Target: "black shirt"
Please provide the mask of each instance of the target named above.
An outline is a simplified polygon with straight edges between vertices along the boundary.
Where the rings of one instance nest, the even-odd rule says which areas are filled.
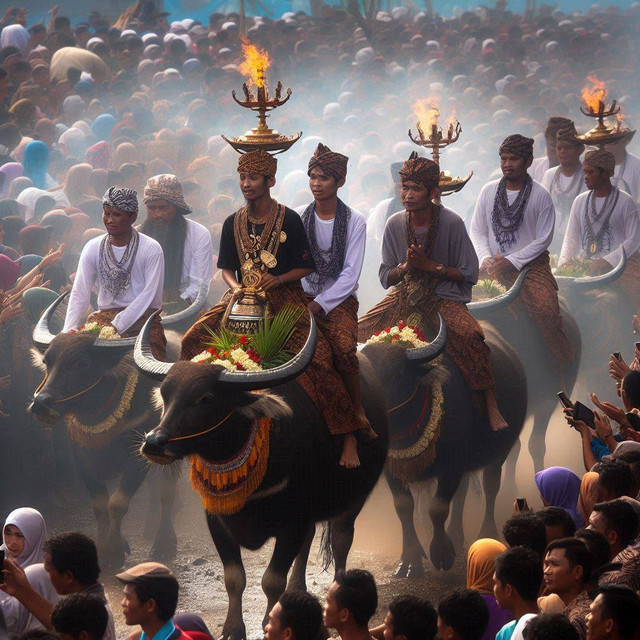
[[[309,247],[306,232],[300,216],[293,210],[286,207],[282,230],[286,235],[286,240],[280,243],[276,255],[277,265],[271,269],[267,272],[275,276],[284,274],[296,268],[315,269],[315,265]],[[226,219],[223,225],[220,242],[220,247],[217,265],[219,269],[233,270],[239,282],[241,281],[240,274],[241,262],[237,251],[234,233],[234,218],[238,214],[234,213]],[[256,225],[256,231],[260,234],[265,225]]]

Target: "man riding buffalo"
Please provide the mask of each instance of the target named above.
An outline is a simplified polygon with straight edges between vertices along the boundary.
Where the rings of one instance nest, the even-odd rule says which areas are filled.
[[[261,149],[241,155],[238,165],[241,190],[248,204],[227,218],[223,225],[218,262],[224,280],[230,289],[219,303],[189,330],[183,339],[182,358],[189,359],[201,352],[209,330],[217,328],[229,303],[240,298],[245,287],[258,286],[258,295],[265,298],[274,314],[289,302],[307,308],[308,302],[300,281],[316,270],[302,221],[296,212],[275,201],[270,194],[270,189],[275,185],[277,160]],[[349,468],[356,467],[360,464],[354,432],[363,429],[363,424],[356,417],[352,403],[340,375],[334,367],[332,351],[325,336],[320,332],[316,351],[309,369],[299,378],[299,383],[318,407],[331,434],[342,438],[343,445],[340,464]],[[291,348],[298,349],[309,320],[304,320]],[[376,437],[370,428],[365,428],[366,437]]]

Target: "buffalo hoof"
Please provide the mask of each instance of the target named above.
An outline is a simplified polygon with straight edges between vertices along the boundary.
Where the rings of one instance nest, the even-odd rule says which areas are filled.
[[[240,623],[233,623],[225,622],[223,627],[222,634],[217,640],[247,640],[245,623],[241,621]]]
[[[464,533],[461,527],[455,526],[457,527],[449,527],[447,530],[447,534],[451,540],[457,553],[461,553],[464,548],[465,544]],[[495,536],[487,536],[490,537],[497,537]]]
[[[406,561],[401,561],[398,565],[393,575],[394,578],[407,578],[409,566],[409,563],[405,562]]]
[[[121,568],[125,562],[126,556],[131,553],[130,547],[126,539],[121,537],[119,540],[115,540],[109,541],[103,550],[99,553],[101,567],[102,565],[107,572],[112,572]]]
[[[412,563],[408,565],[407,576],[405,576],[409,579],[416,579],[423,578],[425,574],[423,566],[421,561],[417,562],[419,563],[414,564]]]
[[[166,536],[166,535],[160,539],[156,538],[151,551],[151,556],[155,561],[166,562],[172,561],[177,556],[177,540],[175,536]]]
[[[430,546],[430,556],[433,566],[439,570],[449,570],[453,565],[456,555],[453,543],[449,537],[445,533],[445,535],[434,537]]]

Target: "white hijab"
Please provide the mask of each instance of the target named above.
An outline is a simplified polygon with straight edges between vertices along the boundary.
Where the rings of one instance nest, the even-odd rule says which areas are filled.
[[[23,552],[15,561],[24,569],[31,565],[43,562],[43,546],[47,536],[46,526],[43,516],[35,509],[28,507],[23,507],[14,510],[10,513],[5,522],[3,528],[3,537],[4,535],[4,528],[8,525],[14,525],[20,530],[24,537],[25,541]],[[6,547],[3,543],[2,549],[6,551]]]

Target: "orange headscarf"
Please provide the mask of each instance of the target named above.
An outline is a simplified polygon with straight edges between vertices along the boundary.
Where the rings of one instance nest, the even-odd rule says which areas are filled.
[[[583,519],[586,527],[589,523],[589,517],[593,507],[597,503],[598,485],[599,474],[595,472],[586,472],[583,477],[581,483],[578,501],[578,510]]]
[[[496,540],[487,538],[478,540],[472,544],[468,551],[467,560],[467,587],[476,590],[482,594],[492,594],[494,585],[493,576],[495,569],[495,558],[506,550],[506,546]]]

